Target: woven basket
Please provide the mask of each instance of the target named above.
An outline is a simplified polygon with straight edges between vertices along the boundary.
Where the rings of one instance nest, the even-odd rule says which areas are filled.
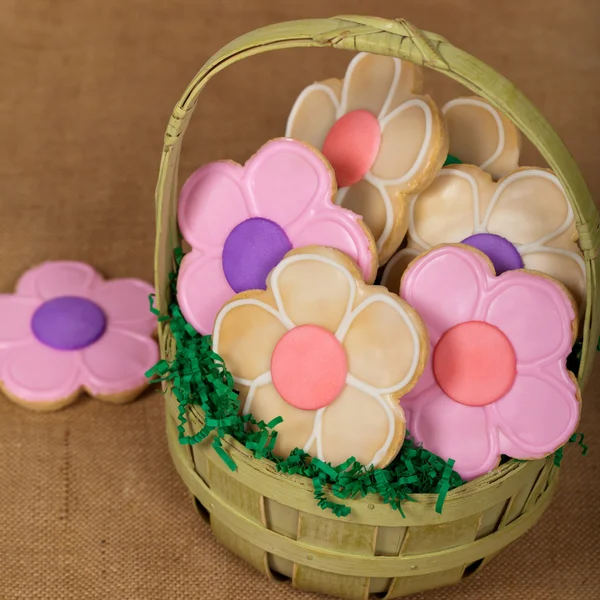
[[[209,440],[193,447],[179,445],[176,427],[177,402],[167,387],[167,427],[171,453],[178,472],[194,496],[200,514],[206,518],[219,541],[271,579],[288,579],[295,588],[317,591],[351,599],[365,599],[371,592],[394,598],[455,583],[486,565],[497,553],[532,527],[547,507],[557,484],[557,470],[551,458],[522,463],[512,460],[488,474],[449,493],[441,515],[435,513],[435,496],[415,495],[417,502],[404,504],[405,518],[374,496],[348,502],[352,514],[340,519],[317,507],[312,492],[312,483],[304,478],[278,474],[271,462],[256,459],[234,439],[225,439],[223,446],[238,466],[232,473],[211,447]],[[210,78],[229,65],[254,54],[282,48],[303,47],[327,47],[395,56],[442,72],[486,99],[508,116],[539,150],[560,179],[573,206],[587,267],[588,298],[579,382],[582,387],[588,379],[600,324],[596,290],[598,267],[597,250],[600,240],[597,211],[578,168],[557,134],[523,94],[492,69],[437,35],[419,30],[405,21],[352,16],[277,24],[254,31],[231,42],[209,60],[192,81],[173,111],[166,133],[156,197],[157,239],[155,262],[157,306],[166,315],[170,301],[169,274],[174,268],[172,251],[181,244],[175,216],[178,192],[177,173],[183,135],[201,91]],[[160,325],[161,355],[168,360],[174,354],[174,344],[167,325]],[[190,434],[202,428],[203,416],[199,409],[188,410]]]

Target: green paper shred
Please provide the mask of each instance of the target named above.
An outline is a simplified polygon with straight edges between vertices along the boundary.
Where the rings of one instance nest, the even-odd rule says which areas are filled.
[[[458,158],[452,155],[448,154],[443,166],[445,167],[446,166],[456,164],[463,164],[461,160]]]

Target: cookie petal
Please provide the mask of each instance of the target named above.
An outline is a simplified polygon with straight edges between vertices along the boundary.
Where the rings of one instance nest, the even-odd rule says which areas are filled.
[[[411,248],[403,248],[394,255],[386,265],[382,276],[381,283],[383,285],[390,291],[394,293],[399,293],[401,280],[403,275],[411,261],[415,259],[420,253],[418,250]]]
[[[289,115],[286,128],[286,136],[305,142],[320,150],[331,127],[336,120],[339,108],[338,94],[342,85],[336,80],[329,80],[311,85],[304,89],[298,97]]]
[[[36,298],[22,297],[10,294],[0,294],[0,348],[8,347],[15,342],[19,342],[31,337],[31,320],[35,311],[41,303]]]
[[[365,382],[383,394],[397,392],[416,379],[422,370],[428,350],[427,340],[423,341],[423,331],[422,326],[413,310],[399,298],[386,293],[375,293],[370,295],[352,312],[346,334],[341,328],[337,336],[342,342],[346,351],[349,371],[353,376]]]
[[[418,405],[414,405],[412,417],[408,424],[409,430],[416,442],[422,443],[424,448],[446,460],[452,459],[456,461],[454,469],[464,479],[469,480],[488,472],[499,463],[498,436],[486,412],[485,407],[476,407],[468,406],[452,401],[438,387],[428,393],[428,398]]]
[[[563,284],[573,296],[579,307],[584,307],[586,298],[586,278],[585,263],[580,253],[576,248],[570,251],[566,249],[543,246],[536,252],[526,253],[522,255],[525,268],[546,273]]]
[[[271,273],[270,280],[274,296],[280,311],[284,315],[296,326],[308,324],[317,325],[335,333],[342,322],[349,313],[354,301],[356,283],[353,276],[344,265],[336,260],[336,256],[340,257],[341,253],[325,250],[325,254],[309,253],[289,256]]]
[[[483,220],[483,226],[488,232],[501,236],[518,245],[540,245],[552,240],[570,229],[572,233],[572,240],[577,236],[573,212],[560,183],[555,175],[543,169],[535,168],[528,168],[517,171],[500,181]]]
[[[8,394],[18,399],[34,403],[41,402],[55,402],[67,399],[76,395],[81,384],[81,378],[77,352],[56,351],[33,340],[13,348],[7,353],[7,359],[0,373],[0,379]]]
[[[305,144],[296,140],[282,138],[268,142],[247,162],[245,178],[252,193],[258,215],[278,223],[282,227],[286,227],[304,216],[311,205],[315,203],[320,207],[330,207],[335,188],[334,176],[330,167],[323,157]]]
[[[521,459],[540,458],[549,454],[564,444],[575,430],[579,421],[580,413],[580,403],[577,398],[575,384],[570,378],[563,376],[561,381],[553,379],[547,380],[532,376],[519,375],[510,391],[502,398],[491,405],[497,416],[501,430],[512,444],[507,448],[500,448],[503,453],[511,451],[510,456]]]
[[[179,305],[186,320],[199,332],[203,334],[210,334],[213,329],[214,321],[219,310],[234,294],[224,275],[222,264],[220,258],[208,259],[193,252],[183,257],[177,283],[177,296]]]
[[[400,74],[400,60],[395,58],[367,53],[359,53],[350,63],[346,72],[342,91],[341,110],[345,114],[353,110],[363,109],[369,111],[377,117],[382,113],[393,97]]]
[[[145,335],[151,335],[156,329],[157,323],[156,316],[149,311],[149,295],[155,291],[149,283],[136,279],[118,279],[101,283],[94,288],[91,295],[92,299],[100,305],[105,312],[112,327],[130,331]]]
[[[409,210],[409,238],[419,249],[424,250],[442,243],[458,243],[472,235],[478,222],[479,207],[481,199],[480,181],[474,177],[474,173],[470,170],[454,168],[443,168],[436,176],[431,185],[417,196],[412,199]]]
[[[415,259],[405,272],[401,284],[400,294],[418,313],[427,327],[432,344],[435,345],[441,336],[449,329],[455,325],[475,318],[480,301],[484,294],[486,277],[491,277],[491,267],[482,255],[458,246],[441,246]]]
[[[49,261],[29,270],[18,280],[16,295],[37,297],[45,300],[60,296],[78,296],[87,297],[92,289],[102,281],[100,275],[90,266],[84,263],[73,261]]]
[[[377,187],[365,179],[361,181],[338,192],[338,196],[343,207],[363,217],[364,222],[372,233],[376,241],[382,236],[386,227],[386,223],[393,218],[393,209],[389,197],[385,197]]]
[[[520,151],[520,133],[513,123],[485,100],[477,97],[455,98],[445,104],[442,109],[448,129],[450,141],[449,152],[452,156],[458,157],[463,163],[477,165],[497,179],[517,169]]]
[[[178,224],[183,237],[193,247],[209,253],[220,253],[222,247],[233,228],[241,222],[251,217],[243,181],[243,167],[227,160],[208,164],[195,171],[185,183],[181,191],[178,207]]]
[[[411,192],[422,186],[424,171],[430,171],[433,178],[433,172],[442,166],[446,152],[442,158],[442,145],[439,141],[441,126],[441,121],[438,110],[428,97],[410,99],[392,111],[382,122],[381,144],[377,158],[371,168],[371,174],[387,184],[398,186],[400,191],[404,193]],[[436,114],[434,119],[434,109]]]
[[[497,327],[507,336],[515,351],[518,365],[537,363],[547,364],[564,361],[570,352],[573,340],[573,323],[575,316],[571,301],[560,287],[550,279],[530,273],[517,271],[508,271],[497,280],[497,284],[487,296],[488,305],[483,307],[484,320]]]
[[[109,328],[103,336],[95,343],[81,351],[81,355],[83,384],[90,393],[95,396],[109,396],[131,391],[145,385],[147,381],[145,374],[159,359],[158,345],[153,339],[137,334],[114,330]]]
[[[295,248],[299,248],[314,245],[332,247],[345,253],[358,264],[366,281],[370,282],[374,280],[376,273],[375,261],[372,249],[374,242],[369,232],[362,227],[356,216],[348,211],[342,211],[331,204],[331,210],[326,210],[313,216],[305,223],[303,229],[291,236],[291,242]]]
[[[251,400],[249,411],[245,406],[243,412],[252,414],[256,421],[263,421],[267,423],[280,415],[284,421],[274,428],[278,433],[274,451],[277,456],[286,457],[296,448],[303,449],[312,436],[313,428],[316,411],[306,411],[298,409],[285,402],[277,392],[273,384],[269,383],[256,389],[252,397],[248,396],[247,402]]]
[[[216,319],[213,337],[213,351],[223,358],[228,369],[237,380],[241,380],[247,384],[270,369],[271,357],[275,346],[288,329],[274,307],[260,300],[249,298],[240,298],[225,305]],[[264,299],[267,294],[261,295]]]
[[[364,465],[382,467],[389,463],[399,450],[404,438],[404,420],[402,411],[398,406],[394,407],[387,401],[375,395],[348,385],[334,402],[324,409],[321,417],[320,442],[317,447],[319,459],[338,465],[353,456]]]

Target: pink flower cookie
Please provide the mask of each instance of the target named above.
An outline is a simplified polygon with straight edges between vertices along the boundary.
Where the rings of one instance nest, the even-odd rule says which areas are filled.
[[[223,307],[216,320],[213,336],[213,350],[222,357],[235,380],[244,414],[251,413],[256,420],[268,422],[279,416],[284,419],[277,427],[276,453],[286,457],[295,448],[301,448],[320,459],[336,465],[353,456],[365,465],[386,466],[398,452],[404,439],[405,423],[398,399],[412,387],[423,370],[429,346],[424,326],[415,311],[398,297],[379,286],[366,285],[355,264],[343,254],[331,248],[312,246],[289,252],[269,275],[266,291],[250,291],[237,295]]]
[[[103,280],[90,266],[80,262],[58,261],[45,263],[26,272],[19,280],[15,294],[0,294],[0,387],[9,398],[22,405],[35,410],[52,410],[71,404],[84,390],[94,397],[117,403],[130,401],[142,392],[148,384],[144,374],[159,358],[158,346],[152,335],[156,328],[156,319],[148,309],[148,296],[154,290],[147,283],[134,279]]]
[[[180,231],[193,250],[183,258],[179,274],[177,292],[179,304],[187,321],[201,334],[211,334],[216,313],[234,294],[251,289],[265,289],[267,275],[290,249],[315,244],[330,246],[343,251],[359,264],[366,281],[374,281],[378,265],[374,239],[358,215],[335,205],[332,201],[336,188],[331,168],[320,153],[301,142],[283,138],[269,141],[243,167],[228,160],[211,163],[195,171],[182,188],[179,204],[178,217]]]
[[[442,108],[449,134],[449,153],[464,163],[476,165],[496,179],[503,177],[516,170],[518,166],[521,147],[521,134],[512,122],[484,99],[475,96],[471,97],[458,97],[445,104]]]
[[[339,189],[336,202],[362,215],[376,238],[380,263],[384,263],[399,246],[406,233],[406,195],[424,189],[442,166],[447,156],[448,138],[441,111],[428,96],[415,95],[422,87],[422,70],[414,64],[391,57],[360,53],[350,62],[343,80],[331,79],[307,86],[297,98],[288,119],[286,136],[307,142],[323,152],[334,168]]]
[[[439,171],[430,187],[412,198],[409,207],[409,225],[407,247],[396,254],[385,267],[382,283],[393,291],[398,289],[400,278],[410,260],[437,245],[447,243],[464,243],[480,250],[490,258],[497,274],[513,269],[525,268],[544,272],[565,285],[583,311],[586,291],[586,271],[582,253],[577,243],[578,236],[573,210],[557,177],[550,171],[539,168],[521,168],[495,183],[481,168],[469,165],[453,165]]]
[[[565,366],[574,340],[577,321],[572,301],[565,288],[555,281],[543,275],[522,270],[510,271],[496,277],[491,263],[481,252],[464,245],[438,246],[412,262],[402,278],[401,297],[418,311],[427,327],[431,344],[430,358],[423,375],[414,388],[401,401],[411,435],[427,449],[445,459],[456,459],[455,470],[465,479],[472,479],[489,471],[499,464],[501,454],[520,459],[540,458],[550,454],[566,442],[577,426],[580,414],[579,392],[575,379]]]

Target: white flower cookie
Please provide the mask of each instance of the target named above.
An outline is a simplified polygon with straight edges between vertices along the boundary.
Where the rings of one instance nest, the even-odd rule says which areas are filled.
[[[498,275],[509,270],[525,268],[546,273],[566,286],[583,310],[585,299],[586,276],[583,255],[577,243],[578,236],[573,210],[557,177],[548,170],[537,168],[521,168],[495,183],[481,168],[470,165],[453,165],[440,171],[429,188],[411,199],[409,210],[409,230],[407,247],[396,254],[385,267],[382,283],[393,292],[399,290],[400,279],[407,265],[413,258],[439,244],[461,242],[479,249],[490,258]]]
[[[213,350],[223,358],[236,383],[243,413],[251,413],[256,420],[268,422],[280,416],[284,421],[277,426],[276,454],[287,457],[294,448],[300,448],[324,461],[337,465],[352,456],[365,465],[386,466],[400,450],[405,434],[405,418],[397,400],[414,386],[427,361],[429,344],[425,328],[416,312],[405,302],[382,287],[365,284],[358,268],[344,253],[318,245],[290,251],[268,277],[266,291],[254,290],[240,293],[224,306],[217,317],[213,331]]]
[[[463,163],[476,165],[497,179],[507,175],[518,168],[521,145],[521,134],[515,125],[505,116],[484,99],[476,96],[470,97],[458,97],[446,103],[442,108],[449,134],[449,153]]]
[[[422,72],[419,66],[395,58],[364,53],[359,53],[350,63],[343,80],[331,79],[307,86],[297,98],[288,119],[286,136],[305,141],[320,150],[333,166],[339,189],[336,202],[361,215],[376,239],[380,263],[385,262],[399,246],[406,233],[406,194],[424,190],[444,163],[448,149],[448,137],[441,112],[429,96],[415,95],[421,88]]]

